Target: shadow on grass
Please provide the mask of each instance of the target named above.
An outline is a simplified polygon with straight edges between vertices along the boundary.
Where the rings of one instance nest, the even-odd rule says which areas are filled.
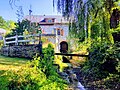
[[[22,58],[18,58],[14,57],[16,58],[12,57],[8,57],[2,56],[0,54],[0,65],[4,65],[7,66],[5,65],[12,66],[10,65],[15,66],[20,66],[25,64],[29,61],[31,60],[29,59]]]
[[[12,61],[4,60],[0,60],[0,65],[8,65],[19,66],[26,63],[26,61]]]

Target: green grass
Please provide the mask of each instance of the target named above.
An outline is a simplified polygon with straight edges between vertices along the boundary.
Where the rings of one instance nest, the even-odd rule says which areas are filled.
[[[28,59],[22,58],[20,58],[8,57],[2,56],[0,54],[0,73],[2,69],[3,70],[17,70],[27,63],[28,61]]]
[[[29,60],[24,58],[19,58],[9,57],[1,56],[0,54],[0,90],[8,90],[7,86],[10,78],[10,74],[11,76],[12,72],[16,72],[17,71],[21,68],[24,67]]]

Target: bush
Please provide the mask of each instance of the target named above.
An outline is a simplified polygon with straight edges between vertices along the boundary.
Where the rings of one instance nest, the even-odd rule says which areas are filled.
[[[3,40],[0,40],[0,49],[4,44]]]
[[[25,68],[27,69],[23,69],[19,71],[12,73],[8,86],[8,89],[11,90],[22,90],[20,89],[25,90],[39,90],[40,86],[41,84],[42,86],[42,83],[46,81],[46,77],[44,73],[39,70],[37,70],[34,68]]]
[[[61,78],[57,73],[56,70],[53,65],[54,53],[54,51],[51,45],[47,45],[49,46],[43,50],[44,54],[44,57],[40,58],[42,57],[35,57],[33,61],[28,63],[26,67],[18,71],[13,73],[9,73],[10,79],[10,81],[8,83],[8,89],[11,90],[63,90],[67,87],[66,82],[62,79]]]
[[[110,87],[110,89],[119,90],[120,88],[120,75],[114,74],[109,74],[109,76],[106,76],[108,77],[104,79],[104,84],[108,90]]]
[[[56,71],[53,65],[54,55],[54,49],[51,44],[48,44],[48,47],[43,49],[42,51],[43,53],[43,57],[41,58],[42,57],[34,58],[39,61],[38,66],[38,68],[41,68],[41,71],[45,73],[48,78],[51,74],[52,76],[55,70]]]
[[[99,79],[106,78],[109,74],[110,73],[114,74],[118,74],[120,69],[119,67],[120,59],[120,51],[118,47],[116,46],[120,45],[119,43],[112,45],[102,42],[104,43],[96,43],[92,44],[91,48],[89,50],[89,58],[84,65],[83,69],[82,69],[85,74],[86,72],[86,75],[94,77],[94,79]]]

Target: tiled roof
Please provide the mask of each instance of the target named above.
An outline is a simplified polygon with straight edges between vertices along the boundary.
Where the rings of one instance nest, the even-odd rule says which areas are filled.
[[[54,19],[54,23],[69,23],[69,21],[63,17],[58,15],[30,15],[32,16],[28,15],[23,18],[26,19],[32,22],[43,23],[47,23],[43,21],[46,20],[44,19],[49,18]],[[48,23],[49,23],[49,22],[48,21]]]

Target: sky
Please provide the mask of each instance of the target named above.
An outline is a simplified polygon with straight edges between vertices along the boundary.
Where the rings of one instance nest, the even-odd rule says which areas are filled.
[[[18,6],[22,6],[23,11],[24,15],[25,16],[29,14],[29,11],[31,5],[32,15],[60,15],[62,14],[58,13],[56,8],[53,8],[53,0],[16,0],[16,5]],[[9,3],[9,0],[1,0],[0,3],[0,16],[1,16],[6,20],[10,20],[17,21],[17,17],[16,12],[17,14],[17,8],[14,4],[14,2],[11,6]]]

